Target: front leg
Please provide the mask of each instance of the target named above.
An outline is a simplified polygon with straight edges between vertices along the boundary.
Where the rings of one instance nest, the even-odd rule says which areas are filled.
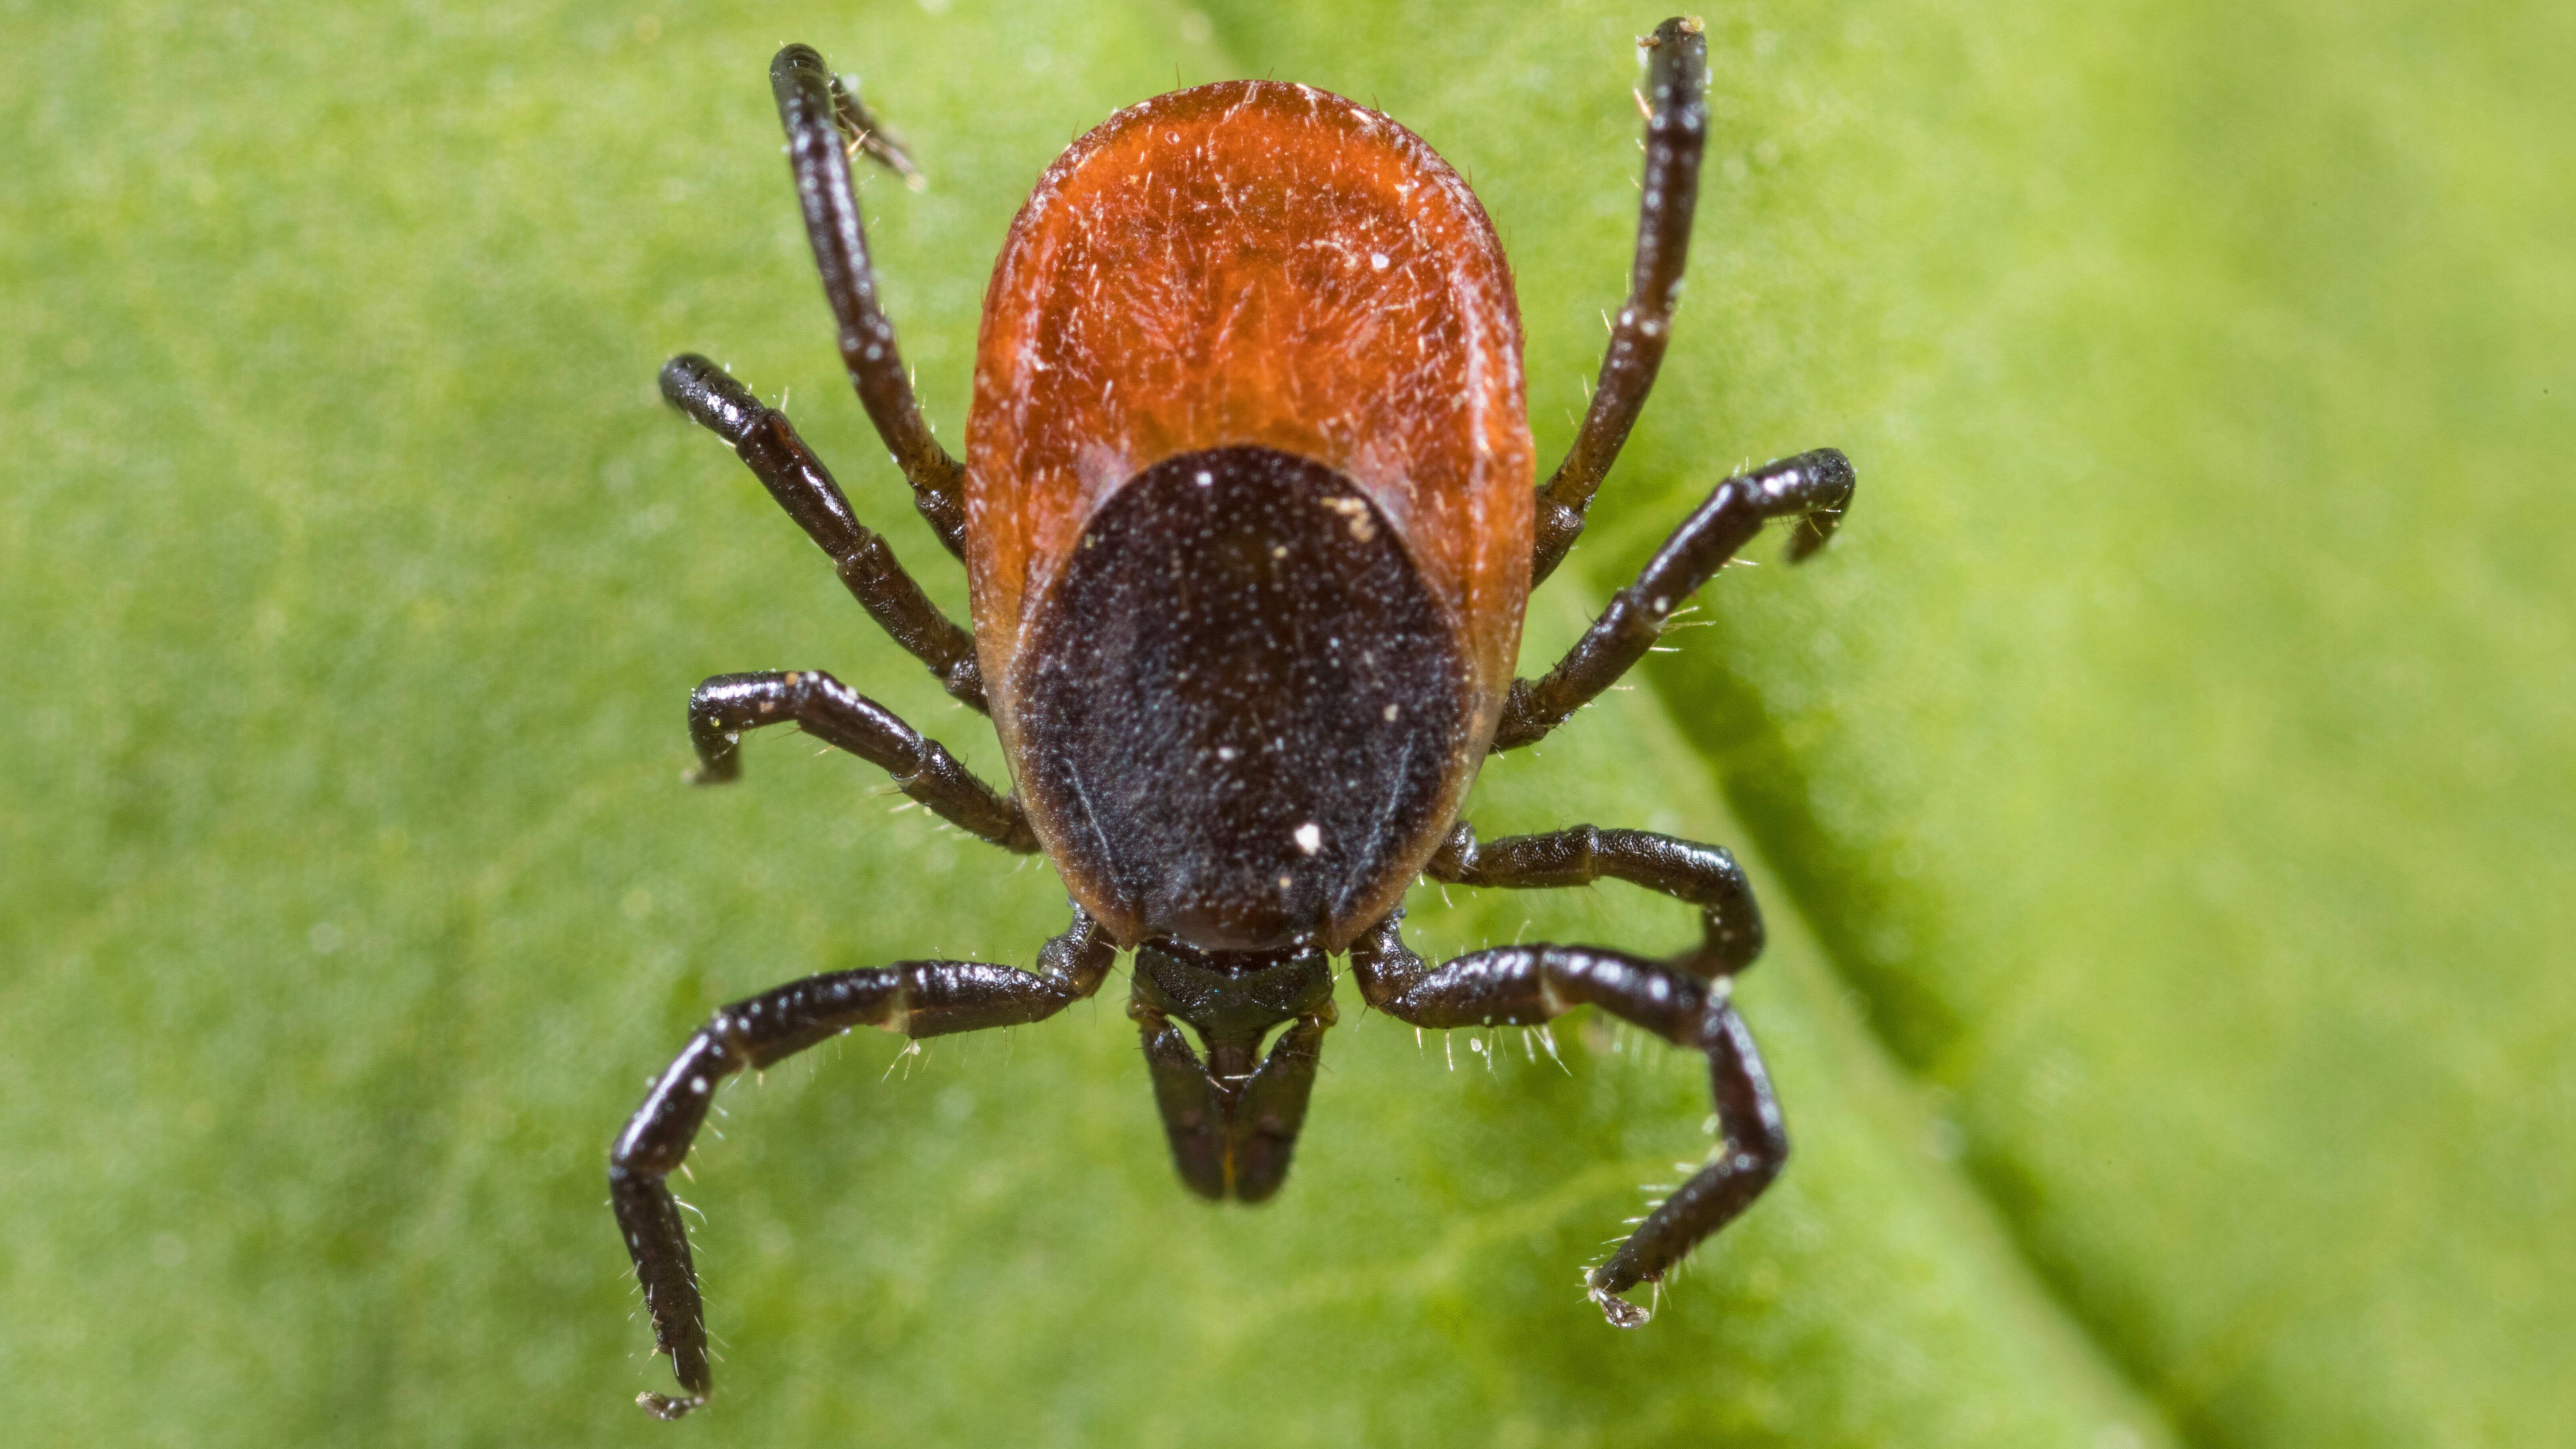
[[[614,1212],[630,1252],[654,1328],[657,1352],[668,1355],[685,1397],[640,1394],[639,1403],[658,1417],[675,1420],[701,1405],[713,1389],[702,1303],[682,1217],[664,1178],[683,1164],[723,1079],[746,1068],[757,1070],[861,1025],[879,1026],[914,1038],[1036,1022],[1095,992],[1115,960],[1115,946],[1089,915],[1077,906],[1071,927],[1043,948],[1037,974],[981,962],[921,961],[813,976],[722,1008],[697,1032],[656,1082],[612,1149],[609,1176]]]
[[[1730,1004],[1730,980],[1707,980],[1667,964],[1595,948],[1534,945],[1480,951],[1431,968],[1402,944],[1399,911],[1363,937],[1351,950],[1352,972],[1370,1006],[1417,1026],[1431,1028],[1543,1024],[1577,1006],[1592,1003],[1677,1045],[1707,1054],[1717,1117],[1725,1140],[1721,1154],[1656,1208],[1609,1260],[1586,1273],[1587,1293],[1615,1327],[1637,1327],[1647,1321],[1648,1310],[1617,1296],[1641,1283],[1656,1283],[1701,1241],[1738,1216],[1779,1175],[1790,1151],[1784,1123],[1753,1038]]]
[[[1755,536],[1766,519],[1786,516],[1800,519],[1787,551],[1791,562],[1803,561],[1826,543],[1854,491],[1855,479],[1849,460],[1836,449],[1817,449],[1723,481],[1662,548],[1633,584],[1620,592],[1572,650],[1543,679],[1513,681],[1491,748],[1498,752],[1538,741],[1612,684],[1649,651],[1679,607]]]

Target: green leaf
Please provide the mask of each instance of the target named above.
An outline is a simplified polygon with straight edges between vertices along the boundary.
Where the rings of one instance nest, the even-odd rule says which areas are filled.
[[[1575,1277],[1674,1162],[1708,1150],[1696,1063],[1580,1016],[1555,1033],[1564,1069],[1517,1039],[1426,1041],[1346,999],[1292,1184],[1264,1209],[1209,1209],[1174,1182],[1119,996],[993,1039],[847,1040],[731,1089],[691,1181],[723,1394],[685,1428],[646,1425],[627,1400],[664,1385],[603,1198],[603,1151],[643,1081],[713,1005],[804,972],[942,954],[1025,962],[1064,919],[1058,883],[894,805],[864,764],[759,739],[734,790],[684,789],[686,689],[725,668],[829,667],[999,776],[991,734],[873,629],[722,448],[661,408],[651,378],[669,352],[702,349],[790,410],[952,612],[964,596],[842,383],[779,156],[762,67],[791,38],[856,72],[933,180],[866,190],[885,289],[931,415],[957,437],[987,263],[1036,172],[1109,110],[1180,83],[1275,72],[1385,107],[1471,174],[1516,263],[1542,454],[1562,446],[1625,279],[1636,166],[1632,38],[1660,17],[1599,7],[897,6],[13,7],[0,75],[0,665],[0,1059],[0,1352],[15,1443],[544,1442],[687,1435],[782,1443],[2546,1443],[2566,1421],[2576,1267],[2575,695],[2567,236],[2567,12],[2184,5],[2022,14],[1926,3],[1710,11],[1715,127],[1689,297],[1661,387],[1569,571],[1533,605],[1534,668],[1734,463],[1835,443],[1860,465],[1859,505],[1826,556],[1729,572],[1641,683],[1486,774],[1472,812],[1486,831],[1630,823],[1738,845],[1766,896],[1776,943],[1740,996],[1777,1074],[1799,1152],[1778,1188],[1699,1255],[1642,1332],[1606,1329]],[[1412,902],[1423,951],[1522,937],[1679,944],[1688,911],[1614,888]]]

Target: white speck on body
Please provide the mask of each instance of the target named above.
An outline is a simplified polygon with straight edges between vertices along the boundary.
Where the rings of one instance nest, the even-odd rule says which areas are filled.
[[[1360,498],[1343,496],[1324,499],[1323,503],[1326,508],[1343,516],[1347,521],[1352,536],[1361,543],[1368,543],[1374,539],[1376,528],[1367,503]]]
[[[1311,821],[1298,827],[1294,834],[1294,839],[1303,853],[1311,856],[1321,851],[1322,833],[1318,824]]]
[[[1383,717],[1387,722],[1392,722],[1398,719],[1400,712],[1400,705],[1390,703],[1384,708]]]
[[[1382,272],[1388,269],[1390,265],[1390,258],[1382,252],[1372,252],[1370,260],[1372,270]]]
[[[1199,487],[1212,487],[1213,480],[1212,473],[1208,471],[1200,471],[1195,474],[1194,481]]]
[[[1238,752],[1234,747],[1219,747],[1216,752],[1218,759],[1222,762],[1230,762],[1237,758]]]
[[[706,1094],[709,1090],[709,1083],[703,1075],[691,1077],[690,1090],[696,1094]]]

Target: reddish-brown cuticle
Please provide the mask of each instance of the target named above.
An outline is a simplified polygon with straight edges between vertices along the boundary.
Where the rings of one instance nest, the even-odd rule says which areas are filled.
[[[1107,494],[1157,461],[1197,449],[1253,444],[1312,459],[1352,477],[1391,522],[1432,590],[1453,611],[1477,673],[1484,728],[1509,681],[1529,582],[1534,466],[1524,407],[1519,320],[1508,266],[1487,217],[1463,181],[1425,142],[1387,117],[1310,86],[1241,80],[1165,95],[1119,113],[1078,141],[1047,171],[1015,222],[988,290],[967,442],[968,559],[978,649],[1007,741],[1011,674],[1026,611]]]

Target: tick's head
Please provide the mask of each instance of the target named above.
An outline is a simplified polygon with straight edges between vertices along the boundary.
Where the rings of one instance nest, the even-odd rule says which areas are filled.
[[[1161,938],[1140,945],[1133,960],[1136,999],[1195,1030],[1212,1053],[1231,1043],[1256,1044],[1271,1028],[1317,1008],[1331,996],[1332,980],[1327,953],[1310,942],[1279,951],[1208,951],[1175,939]]]
[[[1323,1029],[1333,1020],[1331,971],[1324,951],[1309,943],[1273,952],[1208,952],[1169,939],[1145,942],[1135,953],[1132,1013],[1144,1030],[1145,1055],[1181,1174],[1194,1191],[1208,1198],[1255,1202],[1271,1196],[1284,1180],[1313,1077]],[[1195,1031],[1204,1047],[1204,1060],[1191,1052],[1178,1026]],[[1264,1055],[1263,1040],[1282,1024],[1288,1026]]]

